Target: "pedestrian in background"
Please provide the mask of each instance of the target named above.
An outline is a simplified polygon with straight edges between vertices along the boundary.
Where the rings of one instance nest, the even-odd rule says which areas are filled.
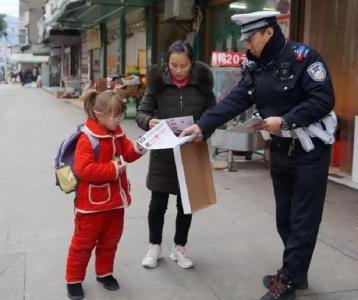
[[[146,92],[140,103],[136,119],[138,126],[147,131],[164,119],[186,116],[193,116],[194,120],[198,120],[204,111],[215,104],[215,97],[213,93],[213,76],[208,66],[200,61],[193,62],[193,50],[189,43],[182,41],[176,41],[168,48],[168,64],[162,66],[156,65],[152,66],[148,73],[148,84]],[[187,256],[185,248],[192,219],[192,215],[183,213],[174,158],[172,149],[150,151],[149,169],[146,184],[151,193],[151,200],[148,214],[149,236],[149,245],[147,253],[142,261],[143,267],[152,268],[157,266],[158,261],[162,256],[161,244],[165,213],[167,209],[169,194],[177,196],[177,206],[176,227],[174,239],[174,245],[170,257],[177,262],[181,268],[193,268],[193,261]]]
[[[283,261],[276,275],[268,275],[263,278],[263,283],[269,290],[260,300],[291,300],[295,298],[295,290],[308,288],[307,274],[316,242],[322,215],[325,198],[331,147],[316,137],[311,138],[314,148],[311,152],[305,151],[297,139],[290,137],[286,138],[281,135],[282,130],[294,130],[317,122],[328,115],[334,107],[334,94],[330,73],[318,52],[303,44],[286,40],[276,20],[277,12],[262,11],[249,14],[239,14],[231,18],[241,25],[241,40],[245,41],[249,63],[243,72],[243,78],[224,100],[202,115],[196,124],[186,129],[181,135],[195,134],[197,142],[209,137],[215,129],[255,104],[263,120],[256,128],[269,131],[272,135],[271,148],[271,173],[276,203],[276,221],[278,232],[284,244]]]
[[[77,144],[74,159],[74,166],[75,172],[79,179],[79,184],[76,189],[75,206],[75,228],[68,254],[66,274],[68,297],[72,299],[83,299],[84,293],[81,284],[85,277],[86,268],[94,247],[96,256],[95,264],[96,278],[107,290],[117,290],[119,286],[118,282],[113,276],[113,267],[117,245],[122,235],[124,218],[124,208],[129,206],[131,202],[129,191],[129,183],[126,176],[126,164],[134,161],[142,156],[143,152],[137,145],[132,143],[125,135],[120,125],[120,120],[124,113],[125,104],[113,91],[106,91],[100,94],[96,91],[91,91],[84,98],[84,109],[88,116],[85,126],[87,132],[98,140],[99,152],[97,156],[88,137],[84,132],[80,137]]]

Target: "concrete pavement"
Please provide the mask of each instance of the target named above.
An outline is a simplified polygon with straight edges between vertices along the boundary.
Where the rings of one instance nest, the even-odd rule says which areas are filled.
[[[113,292],[106,291],[95,281],[93,260],[89,265],[84,286],[87,300],[123,299],[204,299],[241,300],[258,299],[266,292],[260,281],[264,274],[270,273],[280,266],[282,246],[275,229],[274,205],[273,194],[269,174],[261,161],[238,162],[239,172],[214,171],[218,200],[217,204],[194,215],[192,226],[187,247],[190,255],[195,261],[195,269],[183,270],[168,258],[172,245],[175,217],[175,201],[171,201],[166,217],[163,245],[165,257],[155,270],[142,269],[140,262],[146,250],[148,229],[146,217],[150,194],[145,187],[145,178],[148,162],[148,155],[128,167],[133,191],[133,205],[126,211],[125,230],[117,254],[115,273],[121,283],[121,290]],[[73,228],[73,196],[62,194],[54,184],[53,160],[59,143],[84,119],[84,113],[79,108],[56,99],[45,91],[39,89],[0,85],[0,229],[0,299],[8,300],[17,299],[35,300],[52,299],[66,299],[64,276],[67,249]],[[358,300],[358,192],[335,184],[330,183],[322,226],[309,277],[310,289],[299,293],[298,300]],[[125,120],[123,125],[128,136],[135,140],[141,133],[132,120]]]

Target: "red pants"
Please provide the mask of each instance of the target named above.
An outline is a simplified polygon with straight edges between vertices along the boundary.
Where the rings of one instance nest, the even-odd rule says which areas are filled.
[[[66,280],[69,283],[81,282],[84,280],[87,266],[93,249],[95,246],[96,259],[95,263],[96,275],[101,277],[112,274],[115,255],[118,243],[121,237],[123,231],[124,209],[116,209],[112,210],[88,214],[77,213],[75,219],[75,228],[70,247],[67,259]]]

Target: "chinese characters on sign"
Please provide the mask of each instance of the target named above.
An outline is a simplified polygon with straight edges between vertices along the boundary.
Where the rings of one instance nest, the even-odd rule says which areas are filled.
[[[245,52],[236,52],[232,51],[226,52],[214,51],[212,52],[211,65],[214,66],[237,67],[238,67],[245,63],[246,61],[246,56]]]
[[[87,43],[87,49],[90,50],[94,49],[101,48],[101,36],[99,26],[96,26],[86,31],[87,35],[86,37]]]

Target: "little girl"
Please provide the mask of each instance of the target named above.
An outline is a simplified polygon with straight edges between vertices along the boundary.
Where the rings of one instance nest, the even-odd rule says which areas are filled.
[[[125,109],[125,105],[120,97],[111,91],[106,91],[99,94],[95,91],[91,91],[84,97],[84,109],[88,116],[84,129],[99,143],[96,150],[87,135],[83,133],[80,137],[77,144],[74,159],[74,169],[80,183],[76,189],[75,208],[75,228],[68,254],[66,275],[68,298],[73,299],[81,299],[85,297],[81,284],[85,277],[86,269],[92,250],[96,248],[95,253],[96,257],[95,268],[97,281],[101,283],[105,289],[112,290],[120,289],[116,279],[112,276],[115,253],[123,231],[124,213],[124,208],[130,205],[131,199],[129,192],[129,183],[126,176],[126,162],[132,162],[144,155],[144,150],[129,140],[120,127],[119,123]]]

